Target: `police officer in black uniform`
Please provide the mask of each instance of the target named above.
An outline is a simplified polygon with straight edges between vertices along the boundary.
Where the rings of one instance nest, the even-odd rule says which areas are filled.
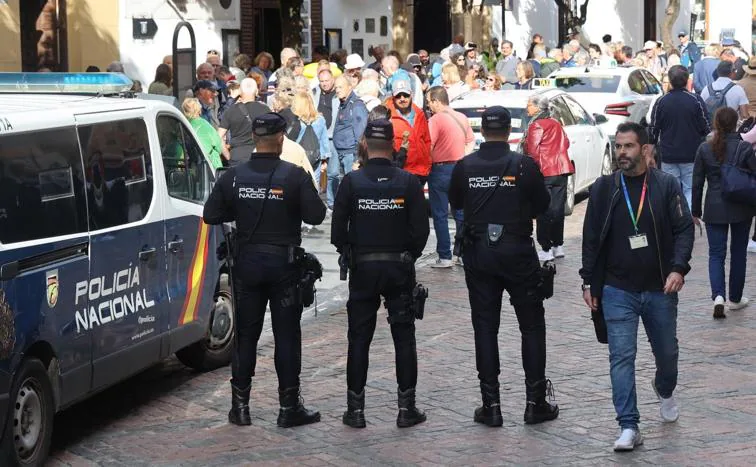
[[[396,421],[399,427],[413,426],[426,420],[426,415],[415,407],[415,390],[417,379],[417,362],[413,302],[413,291],[415,287],[414,262],[422,253],[429,235],[429,226],[422,187],[415,176],[393,166],[392,161],[393,126],[388,119],[378,119],[368,123],[364,134],[369,158],[364,168],[347,174],[340,185],[335,201],[332,220],[331,241],[341,255],[340,263],[348,262],[350,267],[348,311],[347,410],[343,416],[343,423],[354,428],[365,428],[364,403],[368,366],[369,347],[375,331],[378,309],[383,295],[396,353],[399,413]]]
[[[249,161],[227,170],[216,183],[204,209],[204,222],[214,224],[235,221],[237,230],[233,250],[233,278],[235,297],[236,347],[232,362],[232,405],[228,420],[235,425],[250,425],[249,399],[252,377],[255,371],[257,343],[262,330],[266,306],[270,303],[272,325],[275,338],[275,366],[279,381],[280,410],[277,422],[283,428],[319,422],[321,414],[305,409],[300,398],[301,344],[300,316],[303,310],[299,287],[301,276],[301,222],[317,226],[325,219],[326,207],[320,199],[310,176],[301,168],[280,159],[287,122],[277,113],[268,113],[254,118],[253,131],[257,149]]]
[[[474,421],[490,426],[501,426],[503,422],[500,407],[499,381],[500,365],[497,339],[500,323],[503,290],[508,292],[518,320],[522,338],[522,358],[526,381],[526,396],[525,423],[532,424],[555,419],[558,415],[558,407],[545,400],[550,384],[545,377],[546,348],[541,266],[531,237],[533,220],[548,209],[550,199],[541,172],[532,159],[510,150],[508,141],[511,128],[511,116],[505,108],[496,106],[486,109],[482,117],[482,133],[486,141],[474,152],[457,163],[452,175],[449,196],[452,209],[464,209],[465,228],[458,242],[463,242],[463,256],[475,338],[476,362],[480,383],[483,405],[475,410]]]

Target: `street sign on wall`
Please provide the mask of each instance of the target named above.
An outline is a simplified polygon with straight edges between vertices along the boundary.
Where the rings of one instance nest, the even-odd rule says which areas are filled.
[[[142,40],[151,39],[156,35],[158,28],[157,23],[151,18],[132,18],[133,30],[133,38]]]

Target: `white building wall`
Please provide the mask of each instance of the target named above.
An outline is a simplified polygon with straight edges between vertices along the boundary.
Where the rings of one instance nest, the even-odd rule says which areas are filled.
[[[513,11],[506,11],[505,21],[506,39],[513,42],[518,57],[526,57],[529,45],[533,34],[540,33],[543,37],[548,47],[557,47],[558,35],[557,6],[553,0],[513,0]],[[502,23],[501,6],[492,6],[493,27],[492,35],[501,40]]]
[[[240,1],[233,1],[229,9],[222,8],[219,1],[195,0],[186,0],[186,12],[179,10],[172,0],[120,0],[120,58],[124,65],[127,75],[142,82],[145,90],[154,78],[155,70],[165,56],[171,54],[174,29],[180,21],[187,21],[192,25],[195,34],[198,64],[204,62],[208,50],[213,49],[223,52],[222,29],[240,29]],[[133,40],[132,18],[153,18],[159,27],[154,38],[149,40]],[[178,47],[188,47],[190,42],[188,33],[184,30],[180,35]]]
[[[753,7],[752,0],[710,0],[708,10],[709,21],[708,42],[719,42],[721,33],[723,29],[735,29],[735,39],[739,41],[744,47],[746,51],[750,52],[749,44],[752,44],[752,25]]]
[[[390,0],[362,0],[358,1],[352,0],[323,0],[323,28],[326,35],[325,29],[341,29],[342,37],[342,48],[352,54],[352,39],[363,39],[363,50],[361,54],[368,64],[373,60],[368,56],[368,47],[381,45],[387,51],[393,47],[392,30],[393,14]],[[380,36],[380,19],[383,15],[387,17],[387,35]],[[373,19],[375,23],[375,33],[366,33],[366,19]],[[354,24],[357,20],[359,30],[354,32]],[[338,43],[332,49],[338,49]]]

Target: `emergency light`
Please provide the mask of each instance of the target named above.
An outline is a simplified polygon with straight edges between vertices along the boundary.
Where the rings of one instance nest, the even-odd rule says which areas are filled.
[[[133,83],[128,77],[120,73],[0,73],[0,93],[12,94],[27,93],[56,94],[77,94],[108,95],[119,94],[131,90]]]

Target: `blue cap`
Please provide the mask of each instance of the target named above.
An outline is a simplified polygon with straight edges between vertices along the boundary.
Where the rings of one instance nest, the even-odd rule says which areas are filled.
[[[270,112],[270,113],[263,114],[255,118],[252,124],[254,134],[258,136],[266,136],[284,132],[288,126],[286,119],[277,113]]]
[[[511,129],[511,114],[507,109],[501,106],[493,106],[486,109],[482,115],[482,120],[481,125],[483,130],[496,130]]]
[[[365,138],[382,140],[387,141],[393,141],[394,136],[392,123],[387,119],[377,119],[368,122],[364,134]]]

